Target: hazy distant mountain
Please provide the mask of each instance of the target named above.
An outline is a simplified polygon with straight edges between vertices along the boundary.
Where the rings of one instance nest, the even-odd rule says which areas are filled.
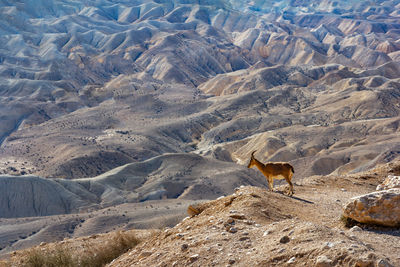
[[[245,1],[162,1],[78,1],[70,0],[12,1],[0,0],[0,172],[7,174],[31,174],[47,177],[79,178],[96,176],[127,163],[140,162],[165,153],[195,153],[216,159],[244,164],[254,149],[261,160],[290,161],[296,168],[296,176],[300,179],[306,175],[348,172],[367,169],[379,162],[391,161],[400,154],[399,120],[400,104],[400,1]]]
[[[399,1],[377,1],[373,6],[371,2],[347,1],[249,1],[164,1],[2,1],[0,5],[0,142],[1,172],[12,174],[28,173],[69,178],[93,176],[126,163],[139,161],[168,152],[212,152],[217,146],[228,152],[225,157],[245,161],[251,149],[264,150],[263,159],[304,161],[304,173],[319,174],[318,168],[310,169],[310,162],[319,161],[324,150],[338,162],[330,170],[347,163],[346,172],[369,165],[370,161],[386,159],[385,153],[398,153],[398,129],[400,73],[399,56],[400,42]],[[340,136],[332,133],[345,122],[369,129],[363,131],[343,130]],[[321,136],[316,137],[310,127],[300,131],[304,137],[291,136],[293,129],[319,124]],[[372,154],[365,145],[376,144],[375,135],[383,140]],[[250,149],[245,144],[259,140],[258,133],[268,136]],[[386,129],[372,134],[370,128],[377,124]],[[278,140],[278,147],[269,144],[270,138]],[[389,119],[363,123],[359,120]],[[311,145],[307,138],[313,139],[317,144]]]

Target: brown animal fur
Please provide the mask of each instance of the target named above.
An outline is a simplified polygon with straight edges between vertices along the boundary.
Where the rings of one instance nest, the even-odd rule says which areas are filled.
[[[268,163],[264,164],[257,160],[254,156],[254,155],[256,151],[252,152],[250,161],[248,165],[248,168],[253,168],[251,167],[256,166],[263,174],[268,180],[269,188],[272,192],[273,190],[273,183],[274,179],[285,179],[289,185],[290,186],[289,191],[289,195],[293,195],[293,185],[291,181],[292,177],[294,173],[294,169],[293,166],[288,163],[284,162],[282,162]]]

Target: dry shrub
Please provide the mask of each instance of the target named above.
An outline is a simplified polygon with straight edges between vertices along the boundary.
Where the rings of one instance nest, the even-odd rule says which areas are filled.
[[[77,266],[88,267],[101,267],[115,259],[137,245],[140,241],[133,232],[117,232],[108,240],[104,243],[93,245],[88,250],[82,251],[72,251],[71,249],[60,246],[57,246],[55,250],[46,250],[39,248],[35,248],[28,251],[26,255],[22,266],[27,267],[73,267]],[[86,247],[90,247],[89,243]]]
[[[96,267],[101,267],[115,259],[137,245],[139,242],[139,240],[134,233],[127,233],[117,232],[112,238],[105,243],[101,245],[96,246],[90,249],[84,256],[79,258],[79,266]]]
[[[78,266],[78,262],[72,255],[71,251],[65,248],[59,246],[53,251],[48,251],[39,249],[41,248],[36,248],[29,250],[26,257],[26,261],[23,264],[23,266],[28,267],[59,267],[57,266],[69,267]]]

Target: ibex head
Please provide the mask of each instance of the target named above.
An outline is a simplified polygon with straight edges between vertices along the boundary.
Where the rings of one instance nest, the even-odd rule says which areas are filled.
[[[250,163],[249,161],[248,168],[252,168],[253,167],[255,163],[255,159],[254,154],[256,151],[253,151],[251,154]]]

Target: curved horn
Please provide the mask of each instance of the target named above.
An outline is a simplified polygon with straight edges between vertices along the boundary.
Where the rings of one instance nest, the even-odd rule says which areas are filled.
[[[258,150],[256,150],[251,153],[251,157],[254,158],[254,153]]]

